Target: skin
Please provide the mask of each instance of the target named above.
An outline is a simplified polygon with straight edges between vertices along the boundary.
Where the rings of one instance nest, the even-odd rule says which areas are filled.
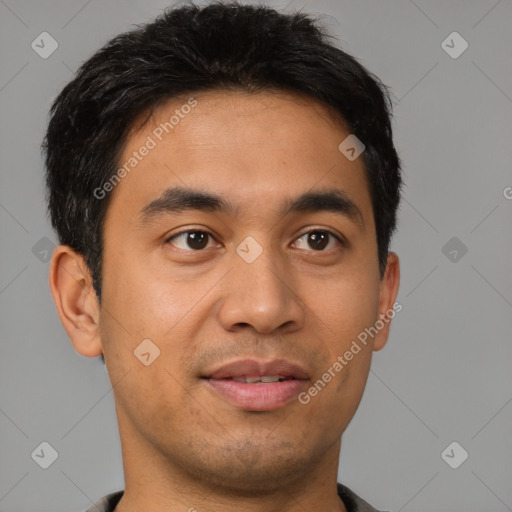
[[[116,511],[164,510],[300,512],[309,510],[346,511],[336,491],[341,438],[362,399],[373,352],[383,348],[388,338],[390,322],[305,406],[296,400],[274,411],[248,411],[230,404],[211,390],[200,376],[223,362],[248,357],[264,360],[284,358],[304,365],[314,384],[349,348],[358,335],[393,307],[399,287],[399,259],[390,251],[385,274],[380,278],[372,206],[361,156],[351,163],[337,148],[350,132],[325,107],[305,97],[287,93],[214,92],[194,94],[199,104],[114,188],[105,221],[101,308],[93,291],[90,274],[82,257],[66,246],[57,246],[50,267],[50,286],[60,318],[78,354],[90,357],[104,355],[114,394],[122,449],[126,488]],[[241,210],[234,216],[219,212],[189,211],[160,215],[144,226],[138,220],[139,211],[170,186],[206,189],[230,200]],[[282,217],[278,210],[285,199],[329,188],[341,189],[361,210],[364,226],[343,215],[330,212],[304,212]],[[120,163],[141,147],[155,128],[187,101],[174,99],[159,107],[145,126],[131,130]],[[213,235],[205,249],[198,250],[188,245],[186,236],[166,242],[171,235],[186,230],[203,230]],[[320,250],[308,244],[308,233],[317,229],[342,234],[349,243],[345,248],[331,236],[326,247]],[[250,265],[236,253],[236,247],[249,235],[262,247],[263,253]],[[146,367],[134,355],[134,349],[147,337],[160,349],[160,356]]]

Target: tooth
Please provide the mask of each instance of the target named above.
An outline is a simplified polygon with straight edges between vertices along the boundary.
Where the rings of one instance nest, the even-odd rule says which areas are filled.
[[[278,375],[276,376],[264,376],[260,377],[260,380],[263,382],[276,382],[278,381],[280,377]]]
[[[246,377],[232,378],[232,380],[243,383],[257,383],[261,382],[263,383],[278,382],[280,378],[281,379],[285,379],[286,378],[279,375],[275,375],[277,376]]]

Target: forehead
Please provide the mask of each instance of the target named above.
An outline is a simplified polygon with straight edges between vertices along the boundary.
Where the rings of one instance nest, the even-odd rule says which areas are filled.
[[[110,210],[122,210],[122,215],[134,219],[148,203],[157,199],[167,189],[177,186],[210,191],[229,200],[236,207],[237,215],[250,212],[251,216],[282,212],[282,199],[294,197],[318,189],[338,189],[348,195],[359,207],[364,217],[371,217],[371,206],[362,157],[350,162],[337,148],[350,133],[342,121],[338,121],[331,110],[306,97],[285,92],[248,93],[236,91],[211,91],[169,100],[156,109],[143,125],[135,123],[127,139],[118,163],[123,175],[113,188],[111,202],[107,214],[111,216]]]

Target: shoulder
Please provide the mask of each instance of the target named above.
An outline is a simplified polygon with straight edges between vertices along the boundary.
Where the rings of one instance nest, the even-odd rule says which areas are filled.
[[[95,503],[88,509],[84,512],[113,512],[124,493],[124,490],[120,490],[109,494],[103,497]]]
[[[347,487],[340,483],[337,484],[338,493],[344,504],[348,512],[380,512],[357,495],[351,490]]]

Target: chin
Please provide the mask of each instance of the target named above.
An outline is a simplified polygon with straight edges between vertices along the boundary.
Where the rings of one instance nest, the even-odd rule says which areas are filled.
[[[211,448],[206,457],[204,451],[200,454],[201,460],[194,462],[189,451],[187,463],[188,468],[195,478],[207,483],[218,492],[221,488],[225,494],[248,497],[269,494],[282,490],[283,486],[311,473],[311,469],[314,464],[314,457],[306,457],[297,451],[297,446],[286,443],[285,449],[280,450],[275,446],[266,446],[259,441],[257,445],[245,441],[241,446],[233,446],[219,447],[219,453],[212,453]]]

